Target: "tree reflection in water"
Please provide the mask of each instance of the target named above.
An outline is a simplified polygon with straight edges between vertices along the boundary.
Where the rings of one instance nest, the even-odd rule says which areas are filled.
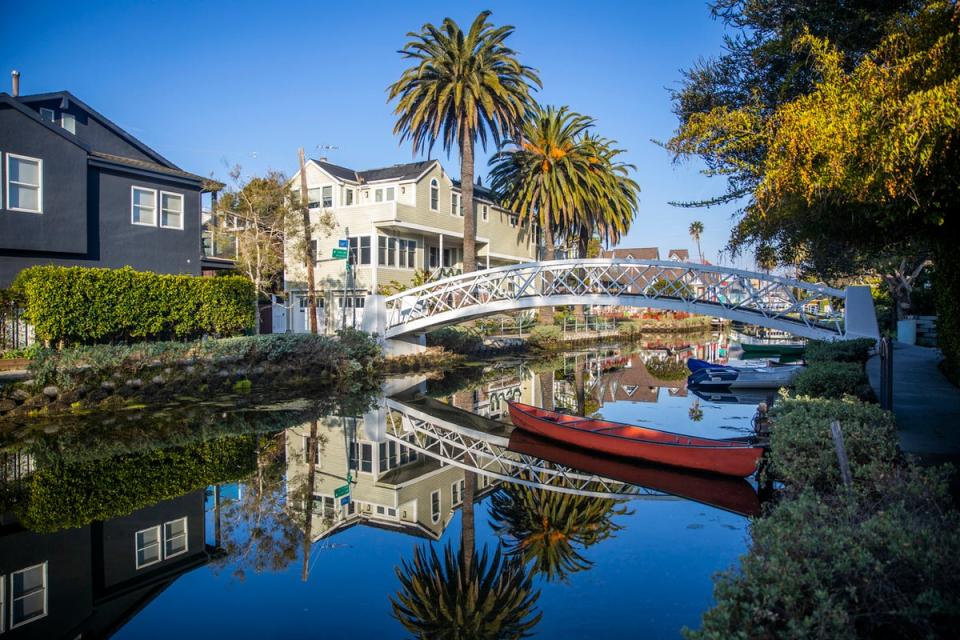
[[[524,563],[532,563],[533,570],[541,574],[549,581],[565,581],[569,575],[589,568],[593,564],[579,552],[612,536],[623,527],[613,521],[614,516],[627,515],[631,512],[617,500],[571,494],[517,484],[507,484],[492,496],[490,515],[497,534],[505,538],[504,544],[509,555],[521,558]],[[525,474],[524,479],[533,479]]]

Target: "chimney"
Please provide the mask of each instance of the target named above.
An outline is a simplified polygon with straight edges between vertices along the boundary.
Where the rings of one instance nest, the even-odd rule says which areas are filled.
[[[12,97],[19,97],[20,85],[20,73],[14,69],[11,73],[12,83]]]

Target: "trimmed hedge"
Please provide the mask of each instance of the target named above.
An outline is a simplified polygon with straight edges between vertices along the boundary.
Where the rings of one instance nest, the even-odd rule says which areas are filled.
[[[863,364],[868,360],[871,349],[876,346],[876,341],[870,338],[859,338],[859,339],[836,341],[827,341],[811,340],[805,345],[804,358],[808,363],[821,362],[855,362]]]
[[[563,333],[560,327],[553,325],[539,325],[532,328],[528,338],[528,342],[535,347],[543,349],[556,349],[563,345]]]
[[[867,401],[874,396],[862,364],[855,362],[834,362],[824,361],[813,363],[803,369],[796,378],[794,384],[797,395],[827,398],[841,398],[846,395],[851,395]]]
[[[426,334],[426,342],[427,346],[438,346],[454,353],[465,354],[470,354],[479,350],[483,345],[483,338],[475,333],[463,328],[455,327],[443,327]]]
[[[182,275],[165,275],[136,271],[128,267],[117,269],[47,266],[36,266],[24,270],[15,278],[14,287],[25,300],[27,316],[40,339],[71,344],[84,344],[151,339],[194,339],[206,335],[224,337],[242,334],[254,326],[255,291],[252,282],[241,276],[226,276],[213,278]]]

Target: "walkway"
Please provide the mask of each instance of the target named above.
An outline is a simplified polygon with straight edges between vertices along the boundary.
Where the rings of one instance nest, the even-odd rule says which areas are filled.
[[[905,452],[919,455],[929,462],[960,459],[960,390],[949,382],[937,368],[940,357],[938,349],[896,343],[894,350],[894,369],[893,400],[901,447]],[[879,356],[874,356],[867,362],[867,372],[874,391],[879,395],[880,381],[880,367]]]

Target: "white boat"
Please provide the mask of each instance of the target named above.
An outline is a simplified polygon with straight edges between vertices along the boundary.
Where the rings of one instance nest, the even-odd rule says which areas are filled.
[[[698,369],[689,376],[687,382],[688,387],[704,389],[768,389],[792,385],[793,381],[802,369],[802,365],[778,365],[772,364],[764,367],[735,367],[724,365],[719,365]]]

